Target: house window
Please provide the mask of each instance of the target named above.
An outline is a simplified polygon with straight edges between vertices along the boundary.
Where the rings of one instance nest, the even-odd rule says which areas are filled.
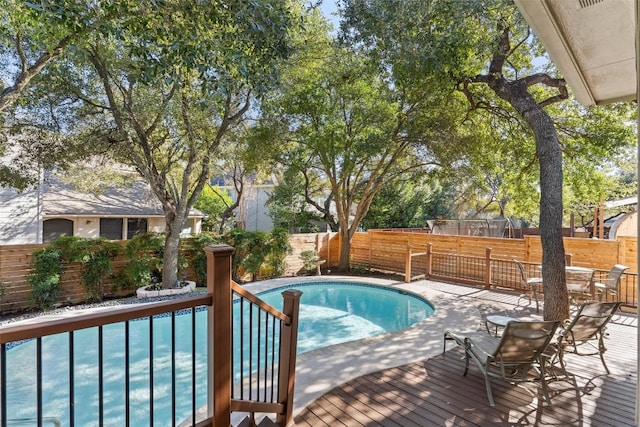
[[[48,219],[43,221],[43,243],[47,243],[52,241],[62,236],[73,236],[73,232],[74,224],[72,220],[64,219]]]
[[[122,240],[123,218],[100,218],[100,237],[102,237],[111,240]]]
[[[146,218],[129,218],[127,221],[127,239],[132,239],[136,235],[146,233],[148,229],[147,220]]]
[[[195,227],[194,220],[193,218],[186,220],[180,234],[183,237],[187,237],[193,235],[195,231]]]

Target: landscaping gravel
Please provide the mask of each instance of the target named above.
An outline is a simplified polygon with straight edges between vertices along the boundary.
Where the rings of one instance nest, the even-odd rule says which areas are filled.
[[[138,298],[114,299],[96,303],[65,306],[45,311],[35,311],[23,313],[4,315],[0,317],[0,325],[6,325],[24,320],[53,315],[57,315],[67,313],[71,311],[89,309],[99,307],[118,306],[128,304],[136,304],[163,301],[195,296],[206,294],[206,290],[196,290],[196,291],[186,294],[148,298]]]

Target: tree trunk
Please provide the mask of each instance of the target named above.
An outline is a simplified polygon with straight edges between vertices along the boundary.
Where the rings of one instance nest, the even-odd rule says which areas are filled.
[[[171,224],[168,217],[167,217],[165,245],[163,255],[163,265],[162,278],[163,288],[167,289],[174,287],[178,278],[178,259],[180,239],[180,233],[182,221],[178,221],[175,215]]]
[[[534,131],[537,152],[540,164],[540,188],[541,192],[540,207],[540,226],[542,250],[544,305],[544,311],[543,316],[545,320],[562,320],[570,318],[569,303],[565,272],[565,253],[562,232],[563,206],[562,199],[563,184],[562,155],[557,136],[553,123],[547,114],[540,108],[536,111],[531,111],[525,115],[530,116],[527,120]]]
[[[349,231],[348,227],[341,227],[339,231],[340,239],[340,254],[339,259],[338,270],[346,272],[350,270],[350,256],[351,240]]]
[[[509,102],[525,120],[533,131],[540,165],[540,225],[542,252],[542,270],[544,297],[544,309],[543,316],[545,320],[563,320],[569,318],[569,302],[565,274],[565,254],[562,233],[563,207],[562,197],[563,185],[562,154],[554,124],[550,117],[528,92],[525,87],[514,84],[509,85],[505,84],[495,88],[497,94]]]

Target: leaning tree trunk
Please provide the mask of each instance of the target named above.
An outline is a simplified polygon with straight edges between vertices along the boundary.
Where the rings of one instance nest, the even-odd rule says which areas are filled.
[[[569,318],[569,304],[565,273],[565,253],[562,233],[563,207],[562,195],[563,185],[562,154],[554,124],[550,117],[529,93],[524,86],[513,84],[503,86],[501,91],[496,91],[499,95],[511,103],[528,124],[533,131],[540,168],[540,227],[543,258],[542,260],[543,268],[542,272],[544,296],[544,310],[543,315],[545,320],[563,320]]]
[[[545,320],[561,320],[568,319],[570,315],[565,273],[565,253],[562,232],[563,207],[562,198],[563,186],[562,155],[553,123],[547,114],[540,108],[536,111],[529,111],[525,117],[534,131],[537,153],[540,165],[540,226],[542,250],[544,305],[544,312],[543,316]]]

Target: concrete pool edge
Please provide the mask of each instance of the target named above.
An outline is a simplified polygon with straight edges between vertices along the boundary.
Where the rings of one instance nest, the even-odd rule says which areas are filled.
[[[376,336],[323,348],[299,355],[297,359],[294,405],[294,415],[316,399],[340,384],[369,373],[430,358],[442,352],[443,332],[448,329],[459,330],[476,329],[481,320],[480,312],[477,308],[462,303],[443,292],[438,291],[429,287],[430,281],[424,280],[408,283],[386,279],[348,276],[330,276],[315,276],[275,279],[254,283],[244,284],[253,293],[297,283],[302,284],[331,281],[374,284],[412,292],[430,301],[435,309],[434,313],[428,318],[406,329]]]

